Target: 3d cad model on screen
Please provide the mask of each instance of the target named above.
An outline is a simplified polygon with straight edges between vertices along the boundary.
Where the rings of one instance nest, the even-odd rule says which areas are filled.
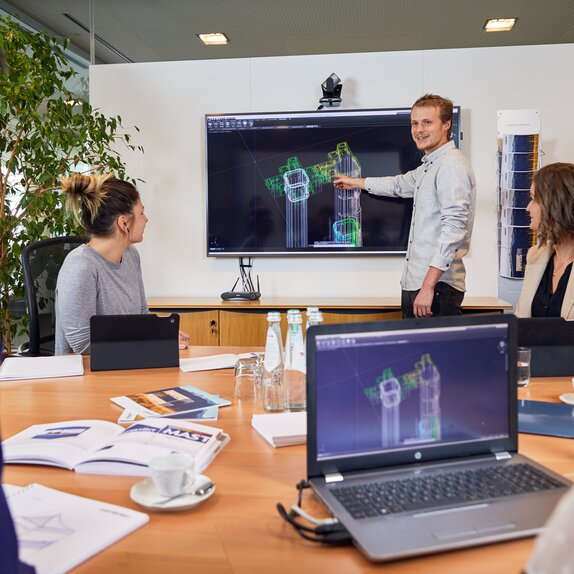
[[[335,208],[328,232],[330,240],[320,242],[322,247],[340,245],[356,247],[362,246],[361,210],[360,199],[361,190],[357,188],[352,190],[333,190],[332,179],[337,174],[353,177],[361,177],[361,165],[346,142],[338,143],[335,150],[328,153],[328,159],[322,163],[304,167],[297,156],[289,157],[285,165],[280,166],[278,175],[267,178],[265,184],[275,197],[285,196],[286,206],[286,247],[291,248],[308,247],[308,218],[307,201],[312,194],[321,192],[326,184],[336,195]]]
[[[429,354],[425,354],[415,366],[414,370],[395,377],[391,369],[385,369],[381,376],[377,378],[374,386],[365,389],[365,394],[372,403],[381,403],[381,426],[382,446],[391,447],[415,441],[419,444],[423,442],[432,442],[441,440],[440,374]],[[400,411],[401,403],[407,399],[412,392],[419,390],[419,415],[417,427],[412,429],[413,436],[400,438]]]

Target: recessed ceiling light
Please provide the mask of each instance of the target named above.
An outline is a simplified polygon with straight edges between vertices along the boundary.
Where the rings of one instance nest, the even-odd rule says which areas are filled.
[[[485,31],[489,32],[493,32],[510,31],[513,27],[517,20],[516,18],[507,18],[505,19],[491,19],[486,22],[484,26]]]
[[[198,36],[202,42],[206,45],[223,45],[228,43],[229,41],[228,37],[222,33],[208,33],[204,34],[198,34]]]

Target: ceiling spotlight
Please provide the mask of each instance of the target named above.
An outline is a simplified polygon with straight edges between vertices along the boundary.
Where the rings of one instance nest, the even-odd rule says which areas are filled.
[[[204,34],[196,34],[205,45],[224,45],[229,42],[229,38],[225,34],[221,33],[208,33]]]
[[[487,21],[483,27],[485,31],[490,32],[495,32],[510,31],[513,27],[517,20],[516,18],[508,18],[506,19],[491,19]]]
[[[338,107],[342,101],[341,94],[343,85],[339,77],[333,72],[321,85],[323,96],[319,101],[320,104],[318,108],[319,110],[325,107]]]

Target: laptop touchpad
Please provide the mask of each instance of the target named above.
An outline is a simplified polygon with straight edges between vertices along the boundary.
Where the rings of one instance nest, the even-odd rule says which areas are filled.
[[[481,504],[464,508],[453,508],[417,514],[414,518],[439,540],[448,540],[463,539],[469,537],[473,538],[492,535],[513,529],[517,526],[501,513],[493,509],[491,505],[485,504]]]

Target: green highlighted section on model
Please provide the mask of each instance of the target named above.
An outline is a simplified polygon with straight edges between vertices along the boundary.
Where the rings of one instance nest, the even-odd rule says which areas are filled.
[[[395,377],[391,368],[384,369],[381,375],[376,378],[374,385],[365,389],[364,393],[372,403],[381,405],[382,442],[383,446],[390,447],[398,445],[412,439],[434,441],[441,440],[440,385],[441,380],[440,374],[429,354],[424,354],[414,366],[414,370]],[[415,391],[419,391],[419,414],[417,428],[411,430],[413,436],[406,436],[404,429],[400,429],[400,412],[401,406],[411,395]]]
[[[361,166],[359,160],[352,152],[347,142],[339,142],[333,151],[329,151],[325,162],[304,167],[297,156],[289,157],[284,165],[280,166],[276,175],[266,178],[265,185],[274,197],[286,197],[286,243],[288,247],[308,247],[307,201],[311,195],[321,192],[324,185],[332,186],[332,179],[337,174],[353,177],[361,177]],[[360,190],[337,190],[333,191],[336,195],[332,228],[329,232],[330,239],[329,243],[357,247],[362,245]]]

